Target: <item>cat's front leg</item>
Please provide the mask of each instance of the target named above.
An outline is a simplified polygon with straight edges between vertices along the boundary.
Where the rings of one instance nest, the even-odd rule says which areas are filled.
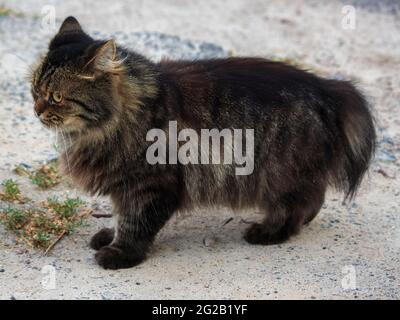
[[[114,228],[103,228],[94,235],[91,239],[89,244],[91,248],[95,250],[99,250],[103,247],[109,245],[113,241],[115,233]]]
[[[133,199],[128,196],[114,197],[117,211],[117,223],[114,238],[111,244],[103,247],[96,253],[95,258],[98,264],[106,269],[113,269],[128,268],[137,265],[143,261],[150,246],[159,230],[161,229],[178,206],[178,199],[175,194],[167,193],[159,194],[147,193]]]

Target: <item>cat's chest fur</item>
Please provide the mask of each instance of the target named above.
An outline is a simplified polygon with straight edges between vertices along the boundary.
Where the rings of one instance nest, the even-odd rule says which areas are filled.
[[[120,136],[116,136],[112,139],[107,139],[100,141],[93,140],[83,141],[74,141],[73,145],[60,155],[60,168],[64,173],[72,178],[73,182],[91,194],[109,195],[116,191],[121,191],[121,188],[126,189],[131,189],[136,182],[142,180],[147,173],[146,167],[148,167],[145,156],[145,153],[140,150],[145,147],[140,145],[130,135],[124,138]]]
[[[120,174],[118,173],[119,169],[122,165],[120,157],[115,151],[100,144],[92,143],[93,144],[77,142],[74,146],[69,148],[60,155],[60,167],[63,172],[72,178],[73,182],[80,186],[86,191],[92,194],[108,194],[111,187],[119,178]]]

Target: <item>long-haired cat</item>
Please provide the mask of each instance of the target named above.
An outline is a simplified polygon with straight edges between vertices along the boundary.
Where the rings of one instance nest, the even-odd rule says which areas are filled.
[[[266,245],[281,243],[297,232],[302,225],[312,220],[320,210],[328,185],[344,191],[346,197],[353,197],[374,154],[375,134],[373,120],[364,98],[350,82],[323,79],[288,65],[259,58],[234,58],[193,61],[162,61],[156,64],[136,53],[115,44],[113,40],[95,40],[84,32],[76,19],[70,16],[63,23],[59,31],[50,43],[47,54],[32,75],[32,90],[36,115],[45,126],[67,133],[72,139],[67,151],[60,156],[63,167],[79,185],[92,194],[109,195],[113,203],[117,219],[116,228],[100,230],[91,240],[91,247],[98,251],[95,256],[98,264],[107,269],[128,268],[142,262],[156,235],[175,211],[198,206],[220,205],[235,208],[258,208],[265,214],[263,222],[250,225],[244,236],[249,243]],[[146,157],[147,148],[153,143],[145,139],[151,129],[158,128],[167,131],[169,121],[176,121],[178,129],[191,128],[199,132],[203,129],[254,129],[254,171],[247,175],[235,175],[235,164],[150,164]]]

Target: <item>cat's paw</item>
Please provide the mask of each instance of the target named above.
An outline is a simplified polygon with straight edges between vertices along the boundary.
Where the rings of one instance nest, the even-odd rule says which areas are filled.
[[[96,258],[97,263],[105,269],[111,269],[116,270],[114,269],[129,268],[135,266],[139,264],[144,260],[144,256],[139,256],[135,254],[129,253],[124,251],[120,248],[113,246],[105,246],[100,249],[95,255],[95,260]]]
[[[108,245],[113,241],[114,235],[114,229],[110,228],[103,228],[92,237],[90,243],[90,247],[95,250],[99,250],[103,247]]]
[[[244,236],[244,238],[247,242],[251,244],[266,245],[270,245],[279,244],[285,242],[290,236],[285,227],[283,227],[275,232],[276,233],[271,233],[267,230],[263,224],[253,223],[247,230]]]

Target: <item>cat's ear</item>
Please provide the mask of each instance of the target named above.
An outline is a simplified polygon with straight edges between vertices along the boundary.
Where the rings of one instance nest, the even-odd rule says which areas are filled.
[[[123,59],[119,58],[114,40],[110,40],[103,42],[96,46],[94,53],[88,63],[86,63],[86,66],[90,66],[92,68],[96,71],[99,71],[105,73],[110,73],[117,74],[123,71],[124,69],[123,63]]]
[[[70,16],[65,19],[60,28],[58,33],[61,34],[67,32],[83,32],[83,31],[78,21],[75,17],[71,16]]]

